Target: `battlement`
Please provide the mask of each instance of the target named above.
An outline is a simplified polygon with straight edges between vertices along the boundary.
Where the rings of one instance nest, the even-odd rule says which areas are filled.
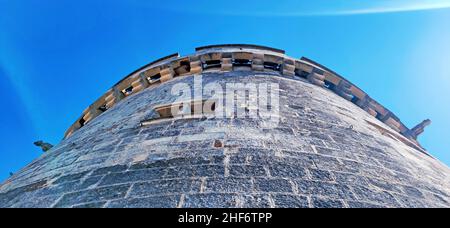
[[[413,145],[422,148],[417,140],[417,136],[422,133],[424,128],[431,121],[426,121],[412,129],[403,124],[397,116],[388,109],[373,99],[361,89],[333,71],[307,58],[295,59],[285,55],[285,51],[273,48],[255,45],[237,44],[227,44],[223,45],[214,45],[199,47],[194,54],[181,57],[178,53],[170,55],[152,62],[131,73],[117,83],[85,110],[72,126],[67,130],[64,137],[68,138],[76,131],[130,95],[168,81],[176,77],[189,76],[212,71],[224,72],[244,70],[278,72],[281,76],[296,78],[301,78],[317,86],[328,89],[356,105],[388,126],[407,140]]]

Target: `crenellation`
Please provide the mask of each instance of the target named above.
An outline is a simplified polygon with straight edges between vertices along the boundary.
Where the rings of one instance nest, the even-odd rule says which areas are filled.
[[[191,56],[189,57],[190,63],[190,73],[193,74],[197,74],[201,73],[203,69],[202,68],[202,63],[199,57],[197,56]]]
[[[295,60],[287,58],[285,58],[284,61],[282,68],[283,74],[289,76],[295,76]]]
[[[313,71],[307,76],[308,81],[315,85],[322,87],[326,86],[325,85],[324,79],[325,79],[324,75],[322,75]]]
[[[221,60],[221,71],[228,72],[228,71],[232,71],[233,67],[233,58],[227,57],[223,57]]]
[[[252,64],[252,70],[257,71],[264,71],[264,54],[256,53],[254,55],[253,53]]]
[[[162,69],[161,69],[160,73],[161,77],[160,76],[160,81],[163,83],[170,80],[174,77],[175,74],[174,71],[171,66],[168,66],[166,67]]]
[[[348,81],[342,80],[341,80],[337,86],[335,88],[336,93],[347,100],[351,101],[353,99],[353,95],[351,91],[351,85]]]

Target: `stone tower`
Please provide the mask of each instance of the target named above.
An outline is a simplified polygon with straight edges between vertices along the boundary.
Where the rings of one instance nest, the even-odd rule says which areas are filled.
[[[66,132],[64,140],[0,185],[0,207],[450,207],[450,170],[423,149],[416,138],[431,121],[426,121],[411,129],[407,127],[391,112],[350,82],[331,70],[306,58],[296,59],[286,56],[282,50],[252,45],[216,45],[197,48],[195,54],[184,57],[174,54],[153,62],[135,71],[120,81],[84,111],[81,116]],[[263,110],[255,110],[254,104],[259,102],[264,88],[271,93],[266,98],[272,102]],[[225,116],[214,116],[229,101],[236,102],[231,106],[245,115],[226,109]],[[180,101],[185,94],[206,93],[202,96]],[[227,91],[230,86],[246,88],[243,93]]]

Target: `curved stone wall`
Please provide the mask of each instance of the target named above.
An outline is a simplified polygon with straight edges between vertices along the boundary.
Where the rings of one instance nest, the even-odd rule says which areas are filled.
[[[255,46],[241,47],[200,47],[195,55],[189,57],[189,71],[177,75],[181,70],[173,66],[168,70],[162,66],[179,61],[181,67],[183,58],[173,56],[139,70],[115,85],[110,94],[97,101],[89,110],[103,106],[102,102],[110,101],[106,110],[96,114],[92,111],[85,112],[83,126],[73,130],[61,143],[0,185],[0,207],[450,207],[450,169],[426,153],[415,141],[393,126],[392,118],[380,118],[380,109],[361,109],[354,97],[358,88],[323,67],[307,60],[290,60],[280,51]],[[172,103],[178,98],[170,93],[174,84],[183,83],[191,84],[201,73],[204,84],[214,82],[224,85],[228,83],[275,83],[279,84],[280,120],[277,128],[267,128],[264,120],[227,118],[171,119],[143,126],[142,122],[151,118],[155,106]],[[155,83],[140,87],[141,83],[156,72],[162,76]],[[151,71],[160,63],[159,71]],[[207,62],[207,58],[221,61]],[[134,86],[129,92],[129,83]],[[340,81],[331,79],[336,76]]]
[[[173,54],[155,61],[135,71],[123,79],[84,111],[82,115],[65,133],[65,137],[69,137],[74,132],[121,100],[133,93],[137,93],[146,88],[171,80],[175,77],[202,73],[210,65],[216,66],[223,72],[235,71],[244,62],[250,66],[252,70],[261,72],[275,70],[286,76],[305,78],[314,85],[328,88],[360,107],[386,124],[395,131],[400,133],[421,150],[421,146],[417,141],[417,136],[422,133],[425,126],[420,124],[411,130],[402,123],[398,117],[386,108],[371,98],[363,91],[353,84],[329,69],[315,62],[304,57],[298,60],[287,56],[283,50],[254,45],[232,44],[225,45],[213,45],[196,48],[196,53],[182,58],[177,54]]]

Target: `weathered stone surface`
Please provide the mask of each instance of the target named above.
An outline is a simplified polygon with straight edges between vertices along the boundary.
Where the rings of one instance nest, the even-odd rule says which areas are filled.
[[[159,195],[179,193],[199,192],[201,182],[195,180],[187,179],[174,179],[170,180],[160,180],[134,184],[129,194],[130,197],[135,197],[135,198],[155,195]]]
[[[316,208],[341,208],[345,207],[345,206],[342,201],[338,200],[329,199],[325,198],[313,197],[312,202],[312,206]]]
[[[115,185],[117,186],[105,187],[77,192],[65,194],[58,202],[54,207],[67,207],[82,203],[87,203],[91,202],[100,201],[111,200],[125,197],[126,194],[130,187],[130,185]]]
[[[192,208],[205,207],[220,208],[237,207],[236,198],[236,194],[216,193],[207,193],[205,194],[198,194],[186,195],[183,206],[181,207]]]
[[[144,198],[130,198],[113,201],[112,201],[105,207],[112,208],[174,208],[178,206],[178,204],[180,197],[179,195],[170,195],[168,196],[156,196]]]
[[[258,178],[256,179],[255,180],[255,186],[257,191],[262,192],[282,192],[286,193],[293,192],[292,186],[290,182],[288,180],[284,179],[264,178]]]
[[[252,185],[251,181],[247,178],[208,178],[207,180],[206,178],[206,183],[204,191],[207,192],[215,192],[236,193],[241,193],[252,192]]]
[[[81,204],[73,206],[73,208],[100,208],[104,207],[104,205],[108,202],[104,201],[102,202],[96,202],[84,204]]]
[[[148,126],[138,125],[152,115],[153,106],[172,103],[177,98],[169,93],[174,82],[193,83],[193,77],[180,77],[129,96],[87,124],[44,155],[0,185],[0,207],[357,207],[450,207],[450,170],[435,159],[403,143],[388,137],[365,121],[370,121],[388,127],[365,111],[326,88],[320,88],[299,77],[286,77],[274,72],[231,71],[226,73],[203,73],[203,83],[216,82],[223,84],[229,82],[280,83],[280,124],[275,128],[266,128],[267,121],[255,119],[183,119],[163,122]]]

